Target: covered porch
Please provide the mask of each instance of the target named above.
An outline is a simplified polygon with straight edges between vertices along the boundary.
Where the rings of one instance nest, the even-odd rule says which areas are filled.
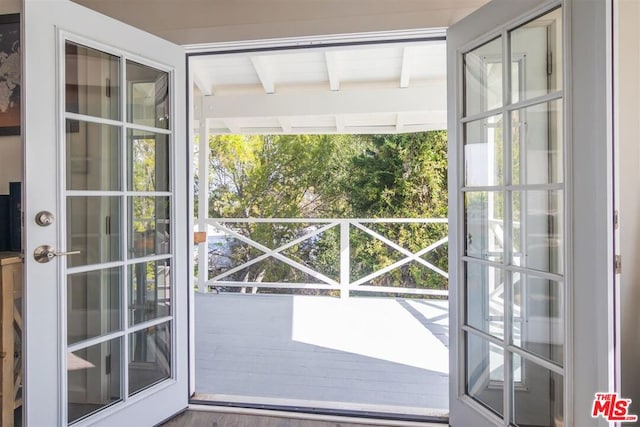
[[[384,414],[421,419],[444,419],[448,416],[449,346],[447,272],[439,267],[448,242],[446,219],[379,218],[375,219],[303,219],[269,218],[235,219],[209,218],[208,256],[198,258],[200,265],[194,310],[195,330],[195,401],[280,408],[301,408],[314,411]],[[382,244],[388,249],[386,266],[370,271],[360,271],[356,251],[365,242]],[[273,247],[263,235],[261,243],[242,233],[250,225],[281,232],[283,227],[298,231]],[[288,269],[287,275],[276,281],[269,275],[247,282],[246,270],[268,260]],[[406,248],[389,236],[407,226],[417,233],[431,233],[420,247]],[[234,261],[230,252],[241,248],[243,252],[255,250],[254,257],[243,262]],[[315,263],[332,251],[337,264],[330,271]],[[408,276],[409,267],[421,269],[419,274]],[[409,282],[410,277],[420,277],[419,281]],[[325,253],[316,252],[315,247],[324,249]],[[337,245],[325,244],[332,239]]]
[[[196,391],[195,400],[275,406],[412,415],[431,417],[448,417],[448,301],[441,299],[355,297],[341,298],[321,296],[224,293],[195,294],[195,371]]]
[[[197,179],[197,216],[193,224],[202,241],[197,248],[194,284],[195,401],[243,406],[300,409],[314,412],[387,414],[406,418],[447,420],[448,414],[448,363],[447,218],[276,218],[270,217],[212,218],[211,200],[217,182]],[[190,57],[194,88],[195,166],[197,176],[209,176],[214,159],[209,142],[218,135],[389,134],[432,131],[446,128],[445,49],[442,31],[431,31],[384,43],[283,49],[275,51],[206,54]],[[384,262],[361,267],[363,246],[373,245]],[[414,232],[421,236],[420,245],[406,240]]]

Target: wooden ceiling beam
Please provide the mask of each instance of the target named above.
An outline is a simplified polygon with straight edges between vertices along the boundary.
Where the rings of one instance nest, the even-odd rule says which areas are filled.
[[[261,94],[251,94],[232,96],[211,96],[205,97],[203,110],[208,117],[224,118],[253,117],[270,117],[316,115],[328,115],[332,116],[344,114],[397,113],[419,111],[433,111],[437,112],[446,111],[446,82],[435,81],[421,86],[413,86],[403,89],[397,88],[371,88],[364,90],[318,91],[280,92],[273,96]]]
[[[275,85],[272,73],[270,69],[270,65],[267,58],[263,56],[251,56],[251,62],[266,93],[271,94],[275,93]]]
[[[333,91],[339,91],[340,89],[339,64],[337,58],[337,52],[333,51],[325,51],[325,57],[326,65],[329,78],[330,89]]]

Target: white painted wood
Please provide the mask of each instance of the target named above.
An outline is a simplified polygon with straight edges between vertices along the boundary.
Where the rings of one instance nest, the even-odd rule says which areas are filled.
[[[195,366],[195,332],[193,327],[195,320],[194,308],[195,304],[195,278],[192,273],[195,267],[193,257],[187,255],[188,295],[188,312],[187,321],[189,326],[188,329],[188,396],[192,395],[195,391],[195,371],[192,367]],[[187,123],[188,140],[188,145],[195,140],[195,134],[199,131],[201,120],[199,120],[203,111],[202,106],[202,94],[199,93],[193,80],[193,73],[187,74],[187,98],[188,102],[187,109],[190,123]],[[187,161],[188,169],[193,171],[188,173],[187,194],[187,238],[189,239],[194,235],[195,223],[194,202],[195,174],[193,173],[194,157],[194,150],[187,149]],[[191,243],[189,240],[189,249],[187,253],[191,253]]]
[[[398,113],[397,115],[396,113],[396,130],[397,132],[401,132],[404,130],[405,122],[405,117],[402,113]]]
[[[401,88],[405,88],[409,87],[411,76],[413,61],[413,50],[409,47],[404,47],[403,50],[401,69],[400,86]]]
[[[362,285],[370,281],[410,262],[416,262],[447,279],[449,274],[423,258],[428,253],[448,242],[448,235],[414,253],[363,224],[400,223],[446,223],[446,219],[400,218],[354,219],[292,218],[218,218],[206,220],[210,225],[221,232],[246,243],[264,253],[234,267],[228,269],[205,282],[205,286],[246,287],[248,282],[238,281],[222,280],[270,257],[275,258],[322,281],[324,283],[272,282],[249,282],[254,288],[315,289],[341,289],[341,295],[344,299],[349,296],[349,290],[368,292],[397,292],[424,295],[448,295],[448,291],[434,291],[430,289],[404,287],[400,288],[370,286]],[[285,255],[283,251],[321,234],[339,225],[340,238],[339,283],[319,272],[302,265]],[[350,232],[356,228],[382,242],[390,248],[402,254],[404,258],[354,281],[350,278]],[[233,224],[241,223],[308,224],[326,224],[274,249],[270,249],[230,228],[226,223]]]
[[[305,47],[332,45],[337,43],[342,44],[359,44],[377,42],[390,42],[400,40],[408,41],[430,39],[443,39],[446,35],[446,26],[435,26],[427,27],[423,26],[412,29],[400,29],[389,31],[352,32],[340,34],[331,34],[326,32],[322,35],[295,37],[286,37],[274,38],[235,40],[200,43],[189,43],[184,45],[188,54],[197,53],[240,51],[251,51],[261,49],[267,49],[307,46]]]
[[[238,240],[242,241],[265,253],[261,257],[271,256],[278,260],[287,264],[294,268],[299,270],[329,285],[339,285],[336,281],[300,263],[289,258],[281,253],[282,250],[286,249],[287,245],[285,245],[273,250],[259,243],[254,241],[243,235],[237,232],[214,223],[213,225],[217,228],[223,230],[227,234]],[[241,267],[244,268],[249,264],[255,263],[258,257],[234,269],[229,270],[222,275],[226,276],[236,271]]]
[[[238,134],[242,133],[242,131],[235,120],[231,119],[225,119],[223,122],[226,127],[229,131],[230,133],[234,134]]]
[[[590,409],[596,392],[613,390],[614,349],[613,344],[613,249],[612,204],[611,79],[611,11],[609,2],[563,0],[565,34],[564,57],[565,74],[564,81],[566,158],[564,164],[566,178],[565,213],[566,256],[564,262],[564,279],[567,284],[564,372],[564,426],[605,426],[605,419],[592,419]],[[460,51],[474,47],[472,40],[482,41],[499,33],[504,24],[523,22],[522,17],[533,16],[527,11],[546,6],[543,2],[524,2],[494,1],[449,30],[449,69],[456,70],[449,83],[449,159],[460,165],[460,142],[461,95]],[[461,257],[464,236],[460,227],[453,227],[454,221],[461,221],[462,201],[459,197],[450,197],[450,246],[453,250],[450,256],[451,362],[459,368],[451,371],[451,426],[483,425],[500,421],[482,418],[484,410],[464,396],[464,367],[461,336],[455,337],[453,331],[460,330],[464,312],[461,303]],[[450,194],[456,194],[462,187],[461,168],[450,168]]]
[[[261,83],[264,89],[267,94],[271,94],[275,92],[275,86],[271,72],[270,67],[269,59],[265,57],[261,56],[252,56],[250,59]]]
[[[278,120],[282,129],[283,134],[284,133],[291,133],[292,131],[292,127],[290,118],[280,117]]]
[[[276,111],[270,106],[259,113],[233,113],[241,131],[248,134],[273,133],[297,134],[310,133],[391,133],[399,130],[414,132],[446,128],[444,88],[446,84],[446,56],[445,41],[435,38],[417,41],[410,38],[402,40],[405,34],[399,31],[397,41],[390,43],[326,46],[327,39],[320,39],[305,49],[298,48],[305,43],[298,44],[296,49],[288,49],[292,40],[281,40],[282,46],[272,50],[265,50],[264,42],[256,41],[253,45],[245,44],[241,52],[226,53],[224,48],[212,50],[210,55],[194,55],[189,58],[190,68],[199,86],[214,87],[209,97],[222,103],[205,110],[212,123],[212,133],[227,133],[224,118],[232,117],[223,110],[229,99],[234,99],[237,106],[261,105],[260,98],[272,98],[276,82],[278,99],[285,95],[297,95],[297,99],[288,98],[285,110]],[[407,127],[397,126],[396,111],[389,110],[380,115],[379,106],[388,102],[389,91],[379,93],[374,103],[367,94],[379,89],[394,89],[397,93],[394,97],[396,105],[401,105],[403,96],[408,98],[404,111]],[[406,90],[411,81],[411,87],[441,85],[439,94],[416,94],[423,99],[423,104],[413,102],[414,94]],[[332,102],[331,111],[324,114],[312,114],[307,109],[307,105],[322,103],[324,98]],[[339,92],[348,91],[353,92],[347,97],[359,107],[352,113],[342,112],[343,95]],[[431,96],[441,101],[441,105],[433,107],[424,103],[424,97]],[[291,121],[291,128],[278,129],[283,118]],[[336,117],[338,123],[328,123],[327,119]],[[325,93],[322,99],[315,98],[317,93]],[[366,96],[358,101],[357,96]]]
[[[193,72],[192,75],[193,82],[201,92],[205,96],[210,96],[213,92],[213,88],[211,82],[204,76],[200,73]]]
[[[25,233],[25,376],[24,381],[25,423],[29,425],[66,425],[66,363],[65,260],[62,256],[47,264],[37,264],[31,255],[35,247],[47,243],[64,250],[65,222],[62,189],[64,167],[61,161],[64,151],[61,146],[64,132],[60,83],[64,53],[62,37],[68,37],[113,53],[121,53],[138,62],[155,64],[156,68],[170,70],[173,134],[171,138],[173,162],[171,166],[174,208],[172,214],[176,225],[187,223],[187,211],[176,206],[187,206],[187,173],[185,169],[187,146],[185,140],[184,51],[179,47],[65,0],[24,0],[23,124],[25,159],[24,199]],[[174,379],[152,388],[111,407],[76,425],[123,425],[127,424],[148,425],[156,423],[185,407],[187,403],[187,295],[185,286],[173,286],[175,335],[172,347]],[[187,227],[175,227],[172,232],[174,258],[172,264],[174,279],[187,276]],[[56,216],[55,226],[45,228],[35,225],[35,213],[42,210],[52,211]]]
[[[640,195],[637,190],[640,179],[640,147],[637,143],[640,138],[640,100],[640,55],[640,2],[617,0],[614,4],[614,20],[618,25],[614,29],[615,107],[615,132],[616,195],[615,200],[618,204],[619,218],[619,226],[615,231],[617,253],[621,255],[624,265],[622,271],[618,276],[618,317],[619,346],[617,355],[620,359],[617,379],[618,391],[626,398],[632,398],[634,408],[640,400],[640,382],[634,380],[640,377],[640,345],[638,345],[638,326],[640,322],[640,311],[636,309],[640,291],[640,265],[633,261],[638,257],[638,237],[640,233]]]
[[[466,305],[481,304],[480,301],[466,300],[464,292],[464,258],[465,227],[464,221],[462,145],[463,137],[463,71],[462,54],[471,50],[498,36],[502,36],[502,51],[509,49],[508,31],[549,10],[561,2],[529,1],[513,2],[494,0],[448,30],[448,67],[450,71],[448,83],[448,120],[450,173],[449,178],[450,257],[449,255],[451,329],[450,358],[452,369],[450,379],[450,422],[452,426],[510,425],[513,409],[517,410],[511,394],[503,394],[503,419],[491,413],[467,395],[466,362],[464,331],[472,331],[472,327],[464,326]],[[503,79],[502,94],[504,107],[496,109],[501,114],[512,108],[510,95],[511,88],[507,71],[511,61],[503,61]],[[512,381],[512,359],[504,360],[504,381]],[[513,346],[503,344],[510,341],[510,329],[505,334],[506,341],[500,339],[495,343],[509,352],[517,352]],[[566,391],[570,382],[565,378],[564,420],[568,420]],[[512,296],[511,288],[507,276],[505,302]],[[565,336],[565,352],[570,352],[570,340]],[[505,215],[507,222],[510,217],[511,205],[507,204]],[[506,141],[510,141],[511,130],[508,125],[505,133]],[[503,237],[507,245],[512,240],[509,231]],[[511,328],[510,318],[504,322],[505,328]],[[504,312],[508,317],[512,309],[509,305]],[[512,268],[507,264],[501,263],[500,268]],[[510,152],[509,145],[506,149],[507,159]],[[507,167],[505,179],[510,180]],[[562,52],[567,55],[566,45]],[[484,334],[474,332],[478,337]]]
[[[329,297],[226,293],[196,296],[196,398],[293,406],[446,416],[448,403],[447,394],[447,302],[442,300],[351,297],[347,299]]]
[[[358,90],[354,89],[350,90],[344,89],[336,92],[284,93],[280,92],[271,96],[249,94],[242,96],[211,96],[205,98],[205,111],[214,111],[216,117],[225,119],[251,117],[295,116],[310,115],[363,114],[363,105],[367,105],[366,111],[371,114],[380,113],[415,112],[429,111],[442,112],[446,111],[446,86],[441,82],[427,82],[420,86],[414,86],[401,90],[394,88],[369,88]],[[290,108],[294,104],[296,108]]]
[[[444,224],[448,223],[448,218],[351,218],[347,219],[343,218],[209,218],[208,222],[211,224],[218,223],[278,223],[289,223],[293,222],[302,223],[326,223],[353,222],[374,224],[403,223],[435,223]]]
[[[335,91],[340,90],[340,84],[339,67],[338,62],[336,57],[337,55],[335,51],[326,51],[325,54],[326,65],[329,81],[330,90]]]
[[[209,142],[208,119],[202,118],[199,133],[199,144],[198,167],[199,174],[198,211],[198,231],[207,233],[207,225],[206,220],[208,216],[209,198],[209,159],[210,155]],[[208,242],[205,238],[205,242],[199,244],[198,249],[198,291],[207,293],[208,289],[206,282],[208,279]]]
[[[350,241],[349,237],[350,235],[349,231],[350,225],[347,221],[340,224],[340,281],[341,290],[340,294],[341,298],[349,298],[350,274]]]
[[[571,60],[565,81],[569,91],[566,99],[569,107],[567,125],[569,133],[570,155],[567,173],[571,180],[570,185],[573,204],[567,214],[573,223],[570,229],[570,257],[567,272],[569,282],[570,324],[568,330],[568,339],[573,340],[575,346],[568,356],[568,375],[573,379],[569,393],[570,422],[577,426],[604,426],[608,423],[603,419],[594,420],[584,408],[592,404],[594,393],[614,389],[613,298],[613,211],[611,102],[611,17],[610,2],[572,0],[570,4],[569,38],[571,42]]]
[[[338,133],[344,133],[345,131],[345,117],[340,115],[336,115],[335,118],[336,125],[335,123],[336,131]]]
[[[358,223],[354,223],[354,226],[368,234],[376,238],[392,248],[406,256],[407,263],[410,260],[415,261],[436,272],[444,277],[448,277],[447,273],[421,258],[421,256],[444,243],[448,240],[448,236],[432,244],[416,253],[415,254],[383,236],[380,234]]]

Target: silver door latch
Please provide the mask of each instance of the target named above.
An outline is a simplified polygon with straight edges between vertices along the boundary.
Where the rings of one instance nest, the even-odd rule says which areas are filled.
[[[82,252],[78,251],[56,252],[52,246],[48,245],[41,245],[34,250],[34,259],[39,263],[47,263],[57,256],[63,256],[79,254]]]

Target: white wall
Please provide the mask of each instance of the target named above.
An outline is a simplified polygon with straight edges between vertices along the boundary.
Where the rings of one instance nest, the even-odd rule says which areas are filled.
[[[640,298],[640,194],[637,187],[640,182],[640,86],[638,77],[640,73],[640,29],[637,24],[640,20],[640,3],[636,0],[618,0],[616,18],[619,25],[615,34],[617,45],[615,68],[616,90],[616,129],[618,152],[618,177],[619,193],[618,202],[620,223],[619,232],[619,250],[623,260],[622,273],[619,277],[620,295],[620,315],[621,385],[620,390],[623,396],[633,400],[633,413],[640,413],[640,347],[640,312],[638,305]]]
[[[23,163],[22,144],[20,136],[0,136],[0,194],[8,194],[9,188],[8,183],[12,181],[22,181],[23,169]],[[20,0],[2,0],[0,3],[0,14],[7,14],[20,12],[21,4]]]

